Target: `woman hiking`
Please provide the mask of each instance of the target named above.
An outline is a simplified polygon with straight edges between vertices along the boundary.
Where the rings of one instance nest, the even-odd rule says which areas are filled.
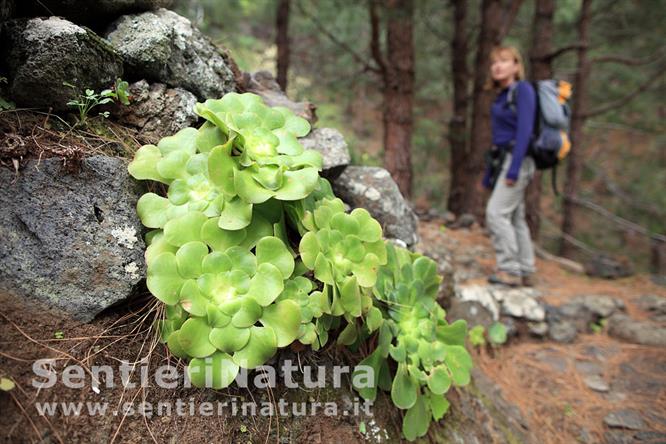
[[[534,252],[529,229],[525,219],[525,189],[535,173],[534,159],[527,154],[533,129],[536,110],[535,91],[531,84],[524,80],[524,67],[520,53],[514,46],[499,46],[491,51],[491,81],[497,95],[491,109],[492,137],[493,146],[488,155],[489,161],[483,180],[483,186],[493,190],[486,208],[486,225],[489,230],[496,255],[496,271],[487,279],[491,283],[513,286],[533,286],[535,269]]]

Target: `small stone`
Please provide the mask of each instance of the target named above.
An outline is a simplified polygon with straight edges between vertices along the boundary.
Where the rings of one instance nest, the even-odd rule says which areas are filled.
[[[474,215],[468,213],[464,213],[459,217],[452,223],[447,226],[453,229],[465,228],[469,228],[475,224],[476,220]]]
[[[548,333],[549,328],[547,322],[527,322],[529,333],[534,336],[541,337],[545,337]]]
[[[585,384],[591,389],[595,391],[602,392],[608,392],[609,388],[608,384],[604,381],[602,377],[598,375],[585,376],[584,380]]]
[[[501,299],[502,313],[519,318],[524,318],[533,321],[543,321],[545,318],[545,309],[533,298],[531,293],[519,290],[500,291]]]
[[[327,178],[332,179],[338,177],[350,162],[351,158],[346,141],[343,136],[338,130],[330,128],[315,128],[305,137],[298,140],[305,149],[313,149],[321,153],[323,158],[322,175]],[[368,195],[370,189],[366,193],[366,197],[373,199]],[[374,188],[375,193],[380,194]],[[381,196],[374,199],[375,200]]]
[[[635,320],[624,314],[617,313],[608,320],[608,332],[610,336],[625,340],[631,342],[644,345],[666,346],[666,328],[661,327],[653,322]]]
[[[559,373],[566,373],[568,366],[567,358],[555,349],[546,348],[538,351],[534,355],[535,359],[551,367],[555,371]]]
[[[640,430],[644,428],[644,423],[638,412],[628,409],[623,409],[608,414],[604,419],[604,423],[611,428],[621,428],[635,430]]]
[[[558,321],[550,324],[549,329],[549,337],[553,340],[557,342],[564,343],[570,343],[574,341],[576,337],[577,333],[576,326],[569,321]]]

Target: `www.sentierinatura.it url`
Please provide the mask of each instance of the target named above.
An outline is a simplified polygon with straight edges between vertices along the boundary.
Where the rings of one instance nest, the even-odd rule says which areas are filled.
[[[144,416],[148,418],[155,416],[263,416],[269,417],[278,415],[283,417],[312,416],[318,415],[331,416],[357,416],[362,414],[366,416],[372,416],[372,401],[355,398],[352,402],[346,401],[344,407],[339,406],[337,402],[321,402],[317,401],[307,402],[296,402],[280,399],[273,402],[265,401],[257,402],[230,400],[232,401],[207,401],[197,402],[193,397],[188,400],[177,399],[152,403],[147,401],[135,402],[124,402],[119,406],[109,402],[86,401],[72,402],[36,402],[35,407],[40,416],[53,416],[57,414],[64,416]]]

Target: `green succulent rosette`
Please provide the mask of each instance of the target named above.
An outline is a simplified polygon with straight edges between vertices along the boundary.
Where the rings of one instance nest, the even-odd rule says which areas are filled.
[[[396,406],[407,411],[403,423],[403,433],[409,441],[426,434],[431,420],[437,421],[442,418],[450,406],[445,396],[451,385],[463,386],[469,382],[472,360],[464,345],[467,332],[466,322],[461,319],[449,325],[445,319],[445,312],[436,301],[437,291],[442,278],[437,275],[436,263],[428,258],[387,243],[387,264],[380,270],[373,292],[385,315],[379,329],[378,348],[359,364],[372,367],[376,378],[372,387],[358,387],[359,394],[368,399],[375,399],[377,387],[391,392],[391,398]],[[386,362],[389,357],[398,364],[392,379]]]
[[[241,230],[251,224],[253,205],[262,203],[272,198],[285,201],[304,199],[318,186],[322,162],[321,155],[316,150],[304,150],[296,138],[304,136],[310,131],[310,123],[285,108],[266,106],[258,95],[230,93],[218,100],[208,100],[195,106],[195,111],[207,120],[200,129],[186,128],[171,136],[163,138],[157,145],[145,145],[141,147],[128,167],[130,174],[138,179],[159,181],[170,186],[166,198],[153,193],[147,193],[138,201],[137,210],[144,225],[151,228],[162,228],[170,220],[191,211],[199,211],[210,217],[216,217],[220,229]]]
[[[175,251],[163,251],[151,259],[148,270],[147,285],[152,294],[167,305],[167,319],[161,322],[163,339],[172,353],[178,357],[192,359],[187,369],[194,386],[205,386],[205,369],[209,366],[216,378],[206,386],[217,388],[226,387],[233,381],[240,367],[251,369],[263,364],[275,354],[277,348],[288,345],[299,337],[302,318],[299,302],[281,294],[294,270],[294,258],[280,238],[265,235],[256,245],[256,255],[242,247],[236,246],[223,251],[210,251],[205,243],[195,240],[185,243]],[[222,376],[215,369],[223,368]]]
[[[314,277],[324,284],[322,292],[327,295],[330,302],[330,314],[336,316],[344,315],[349,322],[365,313],[372,305],[371,293],[367,290],[375,285],[378,270],[381,265],[386,263],[387,257],[380,224],[364,209],[358,208],[349,213],[345,213],[344,204],[340,199],[323,198],[312,211],[305,211],[301,222],[307,231],[303,236],[299,245],[301,259],[307,268],[314,271]]]

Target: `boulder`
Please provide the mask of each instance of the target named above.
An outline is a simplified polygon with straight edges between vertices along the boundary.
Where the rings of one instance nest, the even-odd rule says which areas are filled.
[[[489,327],[494,323],[493,314],[485,307],[476,301],[462,301],[458,299],[454,299],[451,304],[450,308],[447,311],[447,317],[449,322],[453,322],[459,319],[465,319],[469,328],[480,325],[487,329]]]
[[[608,331],[609,335],[626,341],[643,345],[666,346],[666,328],[660,326],[653,322],[647,321],[641,321],[635,320],[624,314],[617,313],[608,319]]]
[[[627,259],[621,258],[615,258],[604,255],[597,255],[584,264],[586,274],[593,277],[599,277],[607,279],[615,279],[630,276],[634,274],[633,266],[631,264]]]
[[[614,428],[619,428],[635,430],[639,430],[644,429],[645,425],[638,411],[627,409],[620,410],[611,412],[604,417],[604,423],[608,426]]]
[[[402,240],[409,248],[418,242],[417,226],[418,221],[413,211],[408,203],[404,198],[387,170],[378,167],[350,166],[332,183],[336,195],[353,207],[359,207],[366,208],[382,225],[385,237]]]
[[[235,90],[236,84],[231,62],[227,53],[196,29],[188,19],[164,8],[154,11],[122,16],[110,25],[104,35],[123,57],[128,77],[136,79],[145,79],[151,82],[164,83],[171,87],[179,87],[194,93],[199,100],[216,99],[227,93]]]
[[[316,106],[308,101],[295,102],[288,98],[284,91],[282,91],[272,73],[268,71],[262,70],[251,73],[245,72],[241,75],[239,88],[246,92],[254,93],[262,97],[267,105],[272,106],[282,106],[288,108],[295,114],[306,119],[312,124],[316,123],[317,119],[316,114]]]
[[[142,192],[140,185],[128,175],[123,159],[102,156],[94,156],[83,160],[79,174],[64,174],[60,160],[55,158],[29,162],[16,178],[13,170],[0,168],[0,205],[4,209],[0,214],[0,284],[3,290],[68,312],[76,319],[87,322],[104,309],[129,297],[145,274],[144,252],[145,247],[141,234],[142,226],[136,214],[135,204]]]
[[[181,88],[169,88],[165,85],[159,83],[149,84],[144,80],[130,84],[129,90],[132,98],[130,106],[116,106],[113,111],[114,116],[119,122],[139,129],[138,137],[147,143],[157,143],[161,138],[175,134],[179,130],[193,125],[197,122],[198,118],[194,111],[194,107],[197,101],[196,97],[192,93]]]
[[[321,153],[323,158],[323,170],[322,175],[330,180],[337,178],[343,171],[351,161],[351,156],[343,136],[338,130],[330,128],[315,128],[306,137],[298,139],[302,146],[307,149],[313,149]]]
[[[117,78],[123,75],[122,59],[107,42],[90,30],[58,17],[18,19],[5,22],[0,25],[0,61],[8,78],[8,89],[10,97],[18,107],[52,108],[56,111],[64,111],[70,109],[66,103],[84,93],[85,89],[92,89],[97,92],[111,86]],[[62,82],[70,82],[76,89],[64,86]]]
[[[40,0],[19,2],[16,9],[17,15],[26,17],[45,16],[59,16],[77,23],[93,26],[115,18],[123,14],[136,13],[156,9],[161,7],[168,8],[173,4],[173,0],[97,0],[93,1],[87,0]]]

